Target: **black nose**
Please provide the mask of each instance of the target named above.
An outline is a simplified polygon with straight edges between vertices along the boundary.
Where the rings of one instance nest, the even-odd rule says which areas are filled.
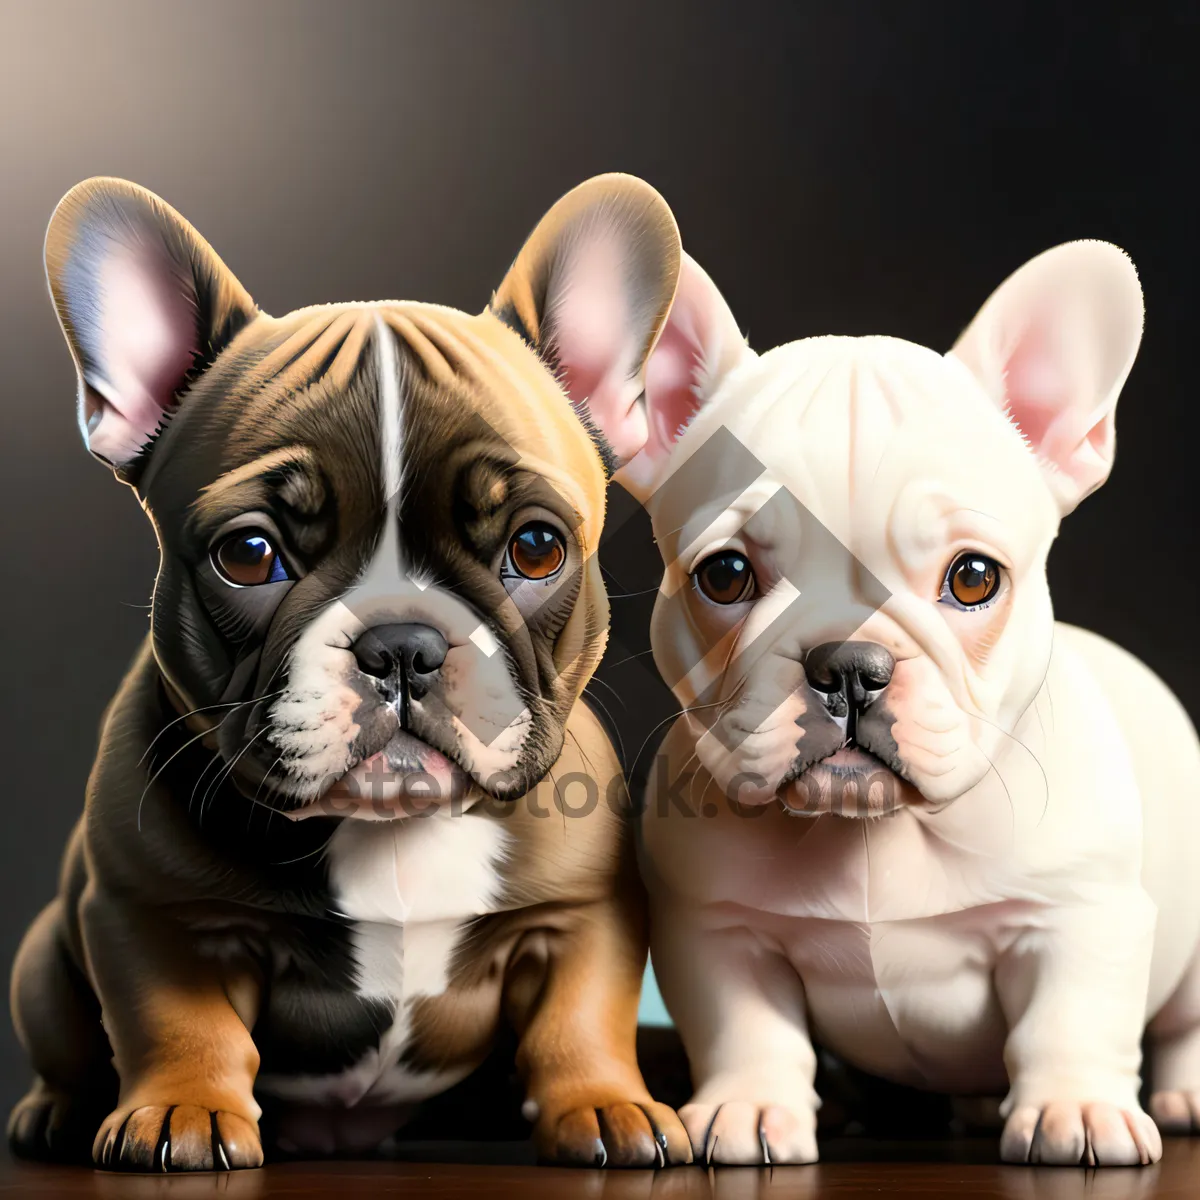
[[[839,710],[835,715],[843,715],[851,708],[862,709],[890,682],[895,665],[894,657],[884,646],[864,641],[826,642],[809,650],[805,656],[804,664],[809,686],[825,694],[827,707]]]
[[[356,640],[351,649],[361,670],[369,675],[384,679],[394,673],[401,673],[416,698],[424,695],[428,678],[443,665],[449,649],[448,643],[439,631],[427,625],[411,623],[376,625],[367,630]]]

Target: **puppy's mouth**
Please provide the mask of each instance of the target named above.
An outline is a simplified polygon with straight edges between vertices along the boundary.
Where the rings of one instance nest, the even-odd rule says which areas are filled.
[[[365,757],[313,801],[286,814],[290,819],[298,821],[315,816],[331,816],[365,820],[395,820],[427,815],[464,796],[470,781],[461,767],[440,751],[403,729],[397,729],[381,749]]]
[[[886,816],[903,808],[910,799],[911,787],[894,768],[853,738],[848,738],[840,747],[798,772],[779,790],[778,799],[788,815],[807,817],[831,815],[857,819]]]

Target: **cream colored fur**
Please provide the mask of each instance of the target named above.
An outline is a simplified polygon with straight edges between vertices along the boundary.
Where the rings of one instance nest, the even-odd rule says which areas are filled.
[[[746,349],[715,287],[689,262],[678,299],[698,336],[656,398],[686,431],[643,453],[624,477],[647,501],[667,568],[652,630],[655,659],[686,710],[664,743],[665,782],[686,771],[694,815],[652,788],[643,823],[643,869],[652,896],[652,963],[691,1060],[696,1093],[681,1113],[697,1152],[730,1164],[816,1159],[813,1037],[868,1072],[948,1093],[1003,1095],[1005,1160],[1109,1165],[1154,1162],[1162,1152],[1158,1127],[1139,1105],[1140,1038],[1149,1024],[1151,1110],[1163,1130],[1191,1130],[1200,1119],[1200,746],[1182,706],[1146,667],[1101,637],[1054,621],[1044,565],[1061,517],[1106,478],[1113,454],[1113,409],[1141,339],[1141,292],[1129,261],[1111,245],[1073,242],[1032,260],[994,295],[949,356],[888,338],[810,338],[759,356]],[[787,777],[806,703],[804,651],[845,638],[882,644],[896,660],[886,698],[903,779],[883,769],[880,790],[796,816],[798,782]],[[731,545],[752,560],[763,594],[725,611],[698,594],[690,574],[713,551]],[[1004,567],[1001,594],[983,610],[961,611],[939,597],[947,566],[963,548],[987,553]],[[670,482],[723,426],[755,455],[764,472],[747,488],[721,465],[682,498]],[[1121,568],[1120,545],[1095,558],[1093,587]],[[835,772],[820,762],[805,777],[828,784]],[[681,379],[694,409],[679,422]],[[1147,598],[1147,620],[1170,618]],[[785,488],[798,504],[768,502]]]

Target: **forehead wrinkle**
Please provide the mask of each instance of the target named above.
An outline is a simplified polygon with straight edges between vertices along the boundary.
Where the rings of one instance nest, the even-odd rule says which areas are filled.
[[[438,352],[446,364],[457,375],[476,383],[484,381],[484,375],[477,354],[462,336],[463,330],[452,328],[445,315],[436,309],[427,311],[414,307],[405,313],[406,318]]]
[[[516,405],[522,410],[517,418],[508,417],[503,437],[524,461],[533,465],[544,476],[554,464],[569,460],[578,462],[581,454],[590,462],[598,456],[590,438],[558,382],[532,350],[517,335],[490,316],[468,317],[453,313],[455,343],[471,351],[464,361],[473,367],[482,398],[503,396],[503,410],[507,416]],[[604,487],[600,474],[593,483],[598,491]],[[494,345],[489,335],[499,336],[500,345]],[[499,406],[489,404],[489,418]]]
[[[420,306],[409,314],[414,324],[447,349],[452,349],[462,370],[446,391],[460,401],[465,400],[517,457],[517,465],[549,481],[580,522],[576,532],[586,550],[598,545],[603,516],[605,479],[598,451],[560,386],[526,342],[489,314],[475,316],[433,306]]]
[[[271,431],[298,422],[313,430],[317,443],[332,425],[345,426],[350,409],[344,411],[344,398],[350,395],[357,376],[367,369],[370,355],[366,353],[371,324],[370,312],[353,309],[344,311],[321,310],[321,316],[334,318],[303,329],[303,338],[289,342],[293,350],[300,350],[284,364],[277,359],[275,373],[268,375],[261,363],[248,374],[255,381],[247,388],[234,383],[227,391],[236,394],[241,404],[230,435],[231,446],[245,453],[254,450]],[[338,412],[323,417],[323,410],[342,401]],[[315,415],[318,419],[315,428],[310,421]]]
[[[404,342],[414,363],[426,378],[441,388],[449,391],[454,387],[458,374],[443,352],[442,348],[427,333],[415,319],[413,309],[387,308],[381,310],[381,318]]]
[[[276,449],[224,473],[211,483],[203,487],[191,507],[197,516],[203,518],[221,514],[234,504],[233,493],[243,490],[247,484],[262,482],[265,476],[285,466],[301,466],[310,470],[316,470],[316,459],[311,449],[305,446],[288,446]]]
[[[319,353],[314,356],[314,349],[320,344],[328,347],[335,338],[345,336],[356,319],[353,313],[330,306],[312,310],[303,310],[303,320],[297,314],[275,321],[275,331],[283,336],[273,346],[268,343],[265,353],[246,374],[245,386],[252,391],[258,391],[277,380],[307,380],[318,374],[314,365],[322,359]]]

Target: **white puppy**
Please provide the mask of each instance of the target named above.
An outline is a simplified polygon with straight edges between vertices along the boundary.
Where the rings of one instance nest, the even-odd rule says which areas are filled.
[[[642,859],[653,902],[653,965],[690,1057],[696,1093],[681,1113],[697,1153],[722,1163],[804,1162],[816,1159],[813,1037],[860,1068],[900,1082],[963,1095],[1003,1095],[1005,1160],[1103,1165],[1150,1163],[1162,1154],[1158,1129],[1139,1104],[1142,1032],[1148,1025],[1152,1115],[1166,1131],[1200,1126],[1200,745],[1181,706],[1145,666],[1098,636],[1054,622],[1045,563],[1061,517],[1107,478],[1114,455],[1114,407],[1141,340],[1142,296],[1133,266],[1113,245],[1081,241],[1049,251],[1024,266],[993,295],[948,356],[892,338],[812,338],[754,355],[710,280],[688,260],[671,322],[649,367],[650,443],[622,478],[647,501],[666,568],[652,628],[655,661],[685,710],[666,739],[646,801]]]

